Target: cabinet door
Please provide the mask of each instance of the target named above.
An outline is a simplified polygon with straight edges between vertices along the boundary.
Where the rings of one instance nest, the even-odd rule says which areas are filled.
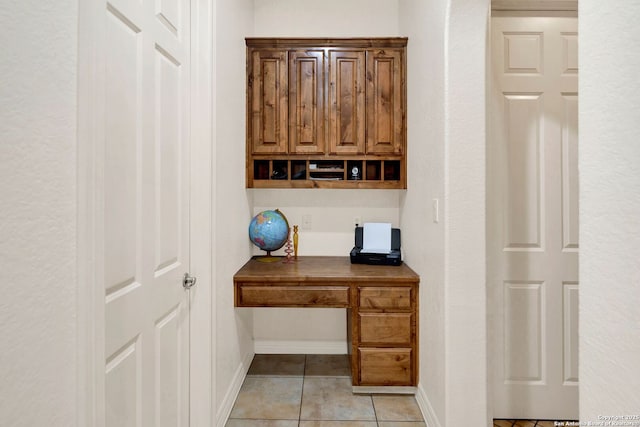
[[[324,99],[325,93],[324,86],[326,82],[325,73],[325,62],[324,49],[314,50],[289,51],[289,147],[290,153],[301,154],[323,154],[325,147],[325,118]]]
[[[276,50],[267,49],[252,51],[251,65],[252,69],[249,77],[250,95],[250,126],[251,150],[255,154],[287,153],[288,137],[288,101],[287,50]]]
[[[402,71],[402,58],[403,52],[399,50],[371,50],[366,52],[367,88],[366,93],[367,127],[367,154],[401,154],[404,140],[404,89]]]
[[[329,113],[329,126],[330,154],[365,154],[365,51],[355,51],[329,50],[329,94],[330,98]]]

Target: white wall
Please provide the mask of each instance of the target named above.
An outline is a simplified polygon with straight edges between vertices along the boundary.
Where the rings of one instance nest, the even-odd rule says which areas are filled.
[[[214,262],[216,334],[215,376],[216,400],[215,409],[218,422],[225,419],[232,406],[235,395],[253,355],[251,310],[234,309],[232,276],[250,257],[250,242],[246,236],[248,224],[251,218],[250,197],[245,188],[245,45],[244,38],[252,34],[253,20],[253,0],[217,0],[216,4],[215,45],[215,125],[214,155],[215,159],[214,184]]]
[[[0,426],[45,426],[66,427],[75,425],[76,405],[76,105],[77,82],[77,1],[66,0],[48,3],[26,0],[18,2],[3,2],[0,6],[0,39],[2,43],[2,58],[0,62],[0,258],[0,281],[3,291],[0,301]]]
[[[444,271],[444,108],[445,100],[444,95],[446,1],[425,2],[420,0],[401,0],[400,5],[400,25],[404,33],[409,37],[407,82],[408,86],[408,190],[402,199],[401,220],[403,231],[407,236],[421,236],[404,240],[405,260],[420,276],[420,375],[418,401],[429,409],[425,413],[428,425],[437,426],[445,421],[445,337],[444,316],[445,294]],[[439,199],[439,223],[434,222],[432,204],[434,199]]]
[[[301,224],[301,215],[312,215],[312,228],[307,230],[300,229],[300,255],[333,255],[346,256],[353,246],[353,220],[357,215],[367,222],[382,221],[399,225],[399,191],[351,190],[253,190],[254,214],[265,209],[281,208],[292,224]],[[386,36],[399,36],[398,0],[331,0],[327,1],[305,0],[255,0],[254,36],[325,37]],[[253,326],[257,352],[345,353],[346,349],[346,315],[344,310],[321,309],[315,310],[275,309],[255,309]],[[311,329],[305,330],[294,325],[311,325]]]
[[[353,37],[398,36],[398,0],[326,0],[322,1],[312,0],[255,0],[255,36],[274,37]]]
[[[484,186],[485,114],[485,53],[489,0],[455,0],[432,2],[402,0],[400,4],[401,27],[410,37],[408,81],[409,89],[409,189],[403,202],[401,217],[402,226],[411,235],[425,235],[420,241],[407,242],[408,247],[426,244],[425,254],[417,257],[410,251],[407,260],[421,274],[421,337],[420,384],[418,397],[429,425],[463,425],[472,420],[480,426],[487,422],[486,349]],[[439,199],[439,224],[433,222],[432,199]]]
[[[579,167],[580,173],[580,416],[581,422],[600,421],[599,416],[639,415],[640,409],[640,309],[640,265],[638,261],[640,250],[640,177],[638,136],[640,132],[640,79],[640,57],[634,48],[640,35],[637,19],[640,14],[640,4],[635,0],[625,0],[612,3],[593,0],[581,0],[579,8],[580,104],[579,121],[580,143]],[[618,420],[637,424],[636,420]]]
[[[487,40],[490,5],[489,0],[450,0],[445,40],[445,219],[445,297],[446,425],[451,426],[463,425],[471,418],[480,425],[490,422],[487,410],[487,360],[486,271],[485,238],[485,113]]]

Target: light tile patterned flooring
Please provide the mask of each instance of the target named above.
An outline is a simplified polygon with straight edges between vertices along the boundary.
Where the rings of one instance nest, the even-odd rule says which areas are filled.
[[[349,363],[347,355],[256,355],[234,405],[226,427],[427,427],[413,396],[401,395],[356,395],[352,394]],[[494,427],[555,427],[554,421],[519,420],[494,420]]]
[[[347,355],[256,355],[237,398],[226,426],[231,427],[427,427],[414,397],[410,395],[384,395],[352,394],[349,361]]]

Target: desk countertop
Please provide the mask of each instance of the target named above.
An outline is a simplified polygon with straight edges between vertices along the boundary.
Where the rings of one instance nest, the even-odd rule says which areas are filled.
[[[325,280],[329,280],[337,282],[382,282],[391,283],[395,281],[410,281],[419,282],[419,276],[409,267],[405,264],[398,266],[388,266],[357,264],[351,264],[349,257],[313,256],[300,256],[292,263],[288,264],[281,261],[271,262],[261,262],[252,257],[234,276],[234,282],[274,282],[291,281],[299,282]]]

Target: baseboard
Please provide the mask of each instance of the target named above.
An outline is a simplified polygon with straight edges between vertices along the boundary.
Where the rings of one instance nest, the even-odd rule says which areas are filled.
[[[254,356],[254,353],[247,353],[235,373],[223,400],[219,410],[216,415],[216,427],[224,427],[229,418],[235,402],[248,371]]]
[[[424,389],[423,389],[422,385],[418,385],[417,390],[415,396],[416,401],[421,411],[427,426],[432,427],[441,427],[441,424],[431,405],[429,400]]]
[[[416,387],[410,386],[352,386],[352,392],[355,394],[397,394],[416,395]]]
[[[342,340],[334,341],[287,341],[265,340],[254,340],[254,352],[257,354],[348,354],[347,342]]]

